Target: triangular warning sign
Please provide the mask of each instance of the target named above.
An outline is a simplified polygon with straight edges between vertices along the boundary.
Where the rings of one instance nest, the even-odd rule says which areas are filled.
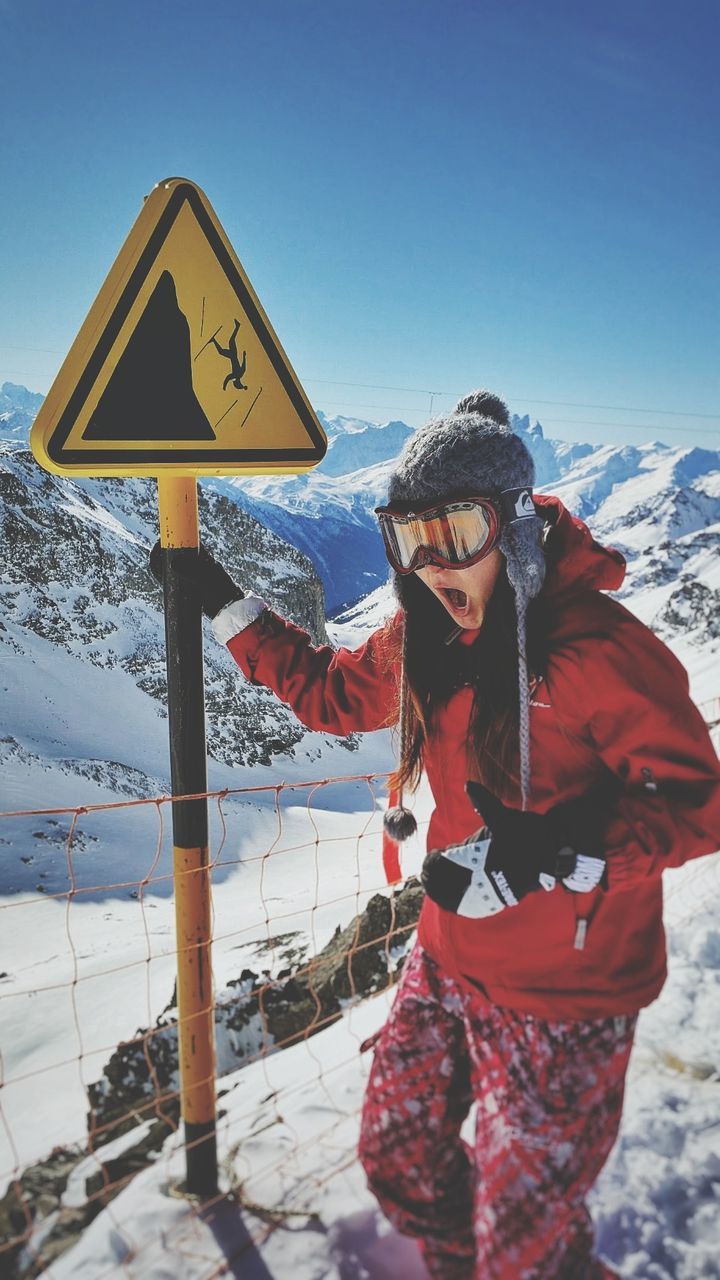
[[[62,474],[98,475],[217,474],[301,473],[320,462],[328,445],[321,427],[244,272],[202,190],[185,179],[170,179],[154,188],[96,300],[33,425],[30,444],[40,465]]]

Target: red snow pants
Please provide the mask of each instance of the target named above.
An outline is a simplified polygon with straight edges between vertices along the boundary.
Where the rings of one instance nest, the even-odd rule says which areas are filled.
[[[621,1116],[625,1077],[637,1015],[581,1021],[547,1021],[497,1006],[453,981],[416,945],[405,967],[390,1016],[378,1038],[362,1116],[360,1156],[370,1187],[388,1219],[400,1232],[417,1238],[432,1280],[594,1280],[605,1273],[593,1258],[593,1230],[585,1199],[614,1145]],[[474,1146],[462,1140],[460,1130],[473,1104],[477,1104]]]

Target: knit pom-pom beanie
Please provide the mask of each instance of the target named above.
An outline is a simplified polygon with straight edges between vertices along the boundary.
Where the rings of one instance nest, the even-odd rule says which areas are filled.
[[[546,571],[542,545],[543,522],[532,507],[532,487],[536,476],[532,456],[523,441],[511,429],[507,404],[488,390],[478,390],[462,398],[450,415],[431,420],[406,442],[389,483],[388,503],[427,505],[462,497],[488,497],[496,502],[501,513],[502,527],[498,546],[506,561],[507,575],[515,597],[517,625],[519,716],[520,782],[523,809],[527,807],[530,789],[529,704],[525,616],[530,602],[542,588]],[[405,829],[398,819],[396,825]]]

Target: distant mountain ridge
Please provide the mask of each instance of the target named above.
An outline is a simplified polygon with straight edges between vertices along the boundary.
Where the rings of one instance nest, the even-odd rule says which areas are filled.
[[[0,439],[13,440],[25,444],[28,439],[30,427],[44,398],[41,394],[32,392],[23,386],[6,381],[0,388]]]
[[[328,451],[321,465],[324,474],[334,476],[344,475],[388,460],[397,456],[407,439],[414,434],[413,429],[401,421],[391,421],[382,425],[369,424],[360,430],[345,434],[338,434],[330,439]]]
[[[336,475],[332,462],[329,473],[324,463],[309,474],[293,477],[240,477],[207,482],[234,499],[290,543],[302,549],[314,563],[324,583],[328,613],[331,618],[353,606],[388,579],[388,568],[374,510],[386,501],[388,484],[396,459],[397,424],[386,424],[392,431],[356,420],[326,420],[328,428],[334,427],[333,442],[327,453],[357,459],[365,441],[370,441],[373,461],[345,475]],[[527,416],[512,415],[512,426],[534,457],[537,491],[557,491],[567,477],[578,474],[586,477],[572,509],[583,517],[592,516],[614,487],[646,472],[649,459],[680,458],[692,453],[694,461],[680,465],[670,483],[686,488],[694,482],[689,470],[697,468],[697,477],[717,470],[719,453],[706,450],[670,449],[663,445],[633,446],[597,445],[546,440],[541,424]],[[378,458],[383,440],[387,441],[386,458]],[[630,514],[634,506],[631,493],[625,510]],[[703,500],[686,493],[690,505]],[[405,428],[407,439],[412,430]]]
[[[715,571],[720,534],[720,452],[702,448],[669,447],[662,444],[596,446],[546,440],[541,424],[527,415],[512,417],[512,425],[531,451],[537,471],[537,489],[556,492],[572,512],[589,521],[595,536],[623,549],[631,565],[622,598],[675,582],[676,602],[665,600],[647,619],[670,635],[682,619],[685,633],[714,639],[713,611],[720,602]],[[332,417],[318,413],[330,441],[326,460],[311,472],[300,476],[205,479],[200,488],[209,500],[212,492],[232,501],[223,538],[230,567],[247,587],[263,589],[240,550],[242,537],[235,537],[233,507],[308,557],[323,583],[327,616],[335,616],[358,604],[388,581],[388,568],[373,509],[386,500],[388,482],[398,451],[413,432],[404,422],[392,421],[382,425],[354,418]],[[2,389],[0,430],[15,440],[21,415],[27,427],[42,397],[7,382]],[[88,481],[84,487],[113,483]]]
[[[328,437],[329,447],[323,462],[312,472],[302,476],[208,479],[201,487],[215,489],[309,558],[322,580],[329,617],[356,602],[386,580],[388,569],[373,509],[385,501],[389,476],[396,457],[414,429],[397,419],[381,424],[345,416],[330,417],[320,411],[318,415]],[[544,439],[541,424],[527,416],[513,419],[514,428],[523,435],[535,458],[539,485],[563,473],[578,458],[593,450],[591,445],[557,445]],[[26,442],[29,428],[43,397],[7,382],[3,389],[5,411],[0,416],[0,438]]]

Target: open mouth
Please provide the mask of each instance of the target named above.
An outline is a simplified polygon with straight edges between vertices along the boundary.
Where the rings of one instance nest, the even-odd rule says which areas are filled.
[[[460,614],[467,612],[469,605],[467,593],[459,589],[442,587],[440,590],[443,597],[449,604],[455,613]]]

